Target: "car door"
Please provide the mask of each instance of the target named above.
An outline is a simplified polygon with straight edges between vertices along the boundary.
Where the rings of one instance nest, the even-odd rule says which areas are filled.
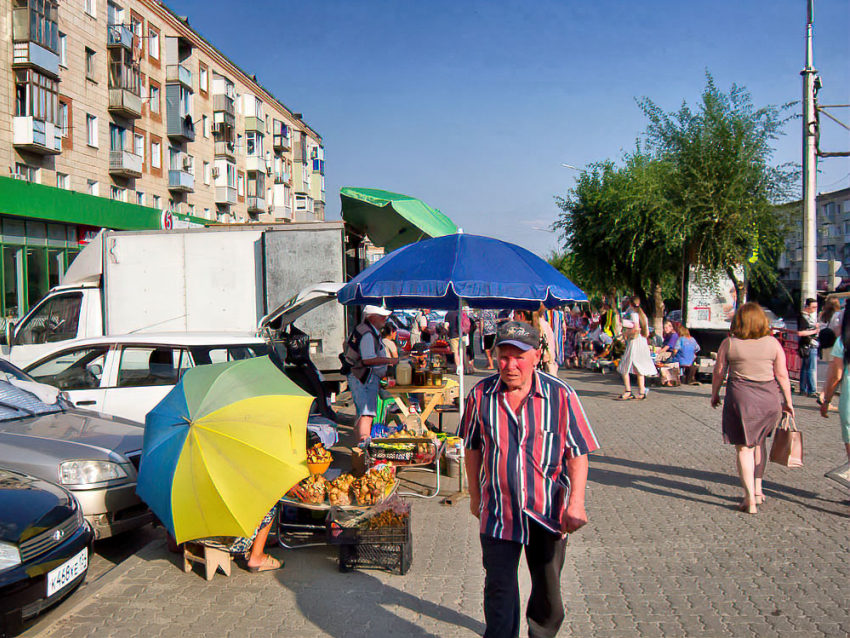
[[[103,412],[143,423],[148,412],[159,403],[176,384],[188,368],[193,366],[187,349],[179,346],[159,345],[123,345],[116,349],[113,379],[105,392]]]
[[[37,381],[56,387],[64,392],[77,407],[95,411],[102,411],[105,393],[105,376],[110,345],[104,344],[65,349],[27,367],[25,371]]]

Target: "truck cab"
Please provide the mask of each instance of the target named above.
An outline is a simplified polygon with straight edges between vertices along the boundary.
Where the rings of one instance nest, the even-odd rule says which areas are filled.
[[[22,368],[60,348],[68,341],[103,335],[103,321],[101,289],[98,283],[59,286],[53,289],[16,324],[8,324],[3,340],[2,357]]]

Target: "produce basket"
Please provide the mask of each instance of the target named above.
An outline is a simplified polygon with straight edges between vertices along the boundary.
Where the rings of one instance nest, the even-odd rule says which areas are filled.
[[[332,509],[328,517],[328,542],[339,546],[339,568],[342,573],[354,568],[367,569],[378,569],[401,575],[407,574],[412,563],[412,541],[410,507],[396,497],[357,516],[353,517],[348,513]],[[400,514],[401,525],[386,526],[368,529],[368,520],[388,511]]]

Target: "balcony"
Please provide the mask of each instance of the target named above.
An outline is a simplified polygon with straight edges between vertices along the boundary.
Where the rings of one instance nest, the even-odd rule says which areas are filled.
[[[137,118],[141,117],[142,109],[142,98],[129,89],[123,88],[109,88],[109,104],[108,109],[110,113],[128,118]]]
[[[291,150],[291,138],[287,135],[276,133],[273,137],[273,147],[276,151],[285,152]]]
[[[193,91],[192,77],[192,73],[188,68],[181,64],[174,65],[166,65],[166,84],[180,84],[190,91]]]
[[[142,176],[142,170],[143,160],[141,156],[126,150],[112,150],[110,153],[109,174],[115,176],[136,178]]]
[[[235,161],[235,143],[224,141],[216,141],[214,144],[214,153],[215,157],[224,157]]]
[[[62,150],[62,140],[60,128],[52,123],[43,121],[30,116],[15,116],[13,120],[13,146],[19,149],[45,155],[59,154]]]
[[[265,123],[263,119],[259,117],[251,116],[245,116],[245,131],[254,131],[262,133],[265,133]]]
[[[274,175],[274,184],[290,184],[291,180],[291,174],[286,171],[276,171]]]
[[[132,31],[126,26],[122,24],[108,25],[108,33],[107,46],[110,48],[124,48],[132,51],[134,39]]]
[[[194,141],[195,137],[194,125],[190,117],[177,114],[171,114],[170,111],[167,115],[167,137],[174,139],[189,142]]]
[[[266,212],[266,203],[264,197],[253,196],[249,195],[247,198],[247,210],[250,212]]]
[[[37,43],[32,41],[26,41],[24,42],[15,42],[13,48],[13,59],[12,64],[13,68],[32,67],[58,78],[59,72],[59,55],[51,51]]]
[[[194,175],[185,170],[169,170],[169,184],[168,188],[170,191],[187,192],[194,192]]]
[[[313,172],[316,172],[320,174],[324,175],[325,169],[325,161],[321,159],[312,159],[312,168]]]
[[[237,201],[237,191],[235,187],[223,186],[216,186],[215,191],[215,203],[225,205],[235,205]]]
[[[213,112],[220,112],[235,116],[235,106],[233,98],[225,94],[215,94],[213,97]]]
[[[245,160],[246,164],[246,171],[251,172],[259,172],[266,173],[266,164],[265,160],[262,156],[256,155],[248,155]]]

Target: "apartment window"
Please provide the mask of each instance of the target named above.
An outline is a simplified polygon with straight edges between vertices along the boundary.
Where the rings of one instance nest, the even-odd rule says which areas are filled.
[[[58,3],[53,0],[20,0],[14,3],[16,9],[21,8],[25,17],[28,12],[29,39],[54,53],[58,53],[58,29],[57,25],[58,9]]]
[[[62,66],[67,68],[67,38],[66,34],[60,32],[58,35],[58,44],[59,64]]]
[[[94,147],[98,147],[98,118],[88,113],[86,117],[87,127],[87,145]]]
[[[31,117],[58,125],[58,85],[56,81],[36,71],[25,69],[15,71],[16,91],[16,115]]]
[[[182,155],[180,150],[174,147],[169,147],[169,170],[183,170],[182,161]]]
[[[110,198],[114,201],[123,201],[123,195],[124,189],[118,187],[113,185],[110,189]]]
[[[155,60],[159,60],[160,56],[159,30],[149,25],[148,34],[148,44],[149,56]]]
[[[144,163],[145,150],[145,139],[143,134],[134,133],[134,153],[142,158],[142,162]]]
[[[142,83],[140,69],[139,65],[134,56],[133,52],[122,48],[109,50],[109,87],[123,89],[131,91],[134,95],[141,96],[141,89]]]
[[[208,219],[212,219],[211,212],[210,208],[204,208],[204,218]]]
[[[194,157],[190,155],[186,155],[186,166],[185,170],[190,174],[195,175],[194,164]]]
[[[150,80],[150,95],[149,99],[150,103],[150,108],[151,112],[156,114],[160,113],[160,89],[158,85],[155,85],[153,80]]]
[[[244,197],[245,193],[245,179],[244,172],[238,171],[237,176],[237,195],[240,197]]]
[[[124,21],[124,10],[113,2],[107,2],[107,21],[109,25],[123,25]]]
[[[84,9],[87,14],[92,17],[96,17],[96,0],[84,0]]]
[[[236,146],[238,154],[242,154],[244,152],[243,141],[243,137],[241,134],[237,134],[237,146]]]
[[[187,207],[188,211],[188,215],[193,216],[194,216],[195,212],[195,205],[193,204],[188,204]]]
[[[30,166],[24,163],[16,163],[15,168],[15,174],[18,179],[34,183],[38,183],[38,169]]]
[[[110,142],[110,151],[122,151],[125,147],[124,140],[127,130],[112,123],[109,124]]]
[[[203,93],[208,93],[209,88],[208,84],[209,80],[208,75],[208,70],[206,65],[202,63],[199,63],[199,90]]]
[[[145,204],[145,193],[143,192],[137,191],[136,194],[136,204],[142,206],[146,205]]]
[[[263,135],[254,131],[246,131],[246,153],[250,156],[263,156]]]
[[[181,85],[179,89],[179,112],[181,117],[192,116],[193,97],[193,93],[191,90],[187,89]]]
[[[153,195],[152,198],[152,204],[153,208],[162,210],[161,209],[161,196],[157,195]]]
[[[62,172],[57,172],[56,176],[57,180],[57,187],[66,190],[70,190],[70,178],[68,174],[60,173]]]
[[[131,15],[130,26],[132,32],[134,36],[134,49],[138,49],[140,53],[144,50],[143,41],[143,28],[142,19],[136,15]]]
[[[87,191],[89,195],[98,196],[99,194],[99,186],[98,182],[94,180],[88,179],[87,182]]]
[[[226,165],[226,169],[227,185],[230,188],[237,188],[237,172],[234,164],[228,162]]]
[[[85,51],[85,70],[87,79],[94,81],[96,80],[96,52],[86,46]]]
[[[60,101],[58,105],[59,112],[58,115],[58,126],[60,130],[60,135],[64,138],[68,137],[69,127],[69,104],[66,102]]]
[[[161,143],[152,141],[151,144],[151,168],[161,169]]]
[[[210,185],[210,163],[205,161],[203,164],[203,181],[205,185]]]
[[[178,211],[178,206],[176,201],[172,199],[170,199],[168,208],[170,212],[175,213],[179,212]]]

